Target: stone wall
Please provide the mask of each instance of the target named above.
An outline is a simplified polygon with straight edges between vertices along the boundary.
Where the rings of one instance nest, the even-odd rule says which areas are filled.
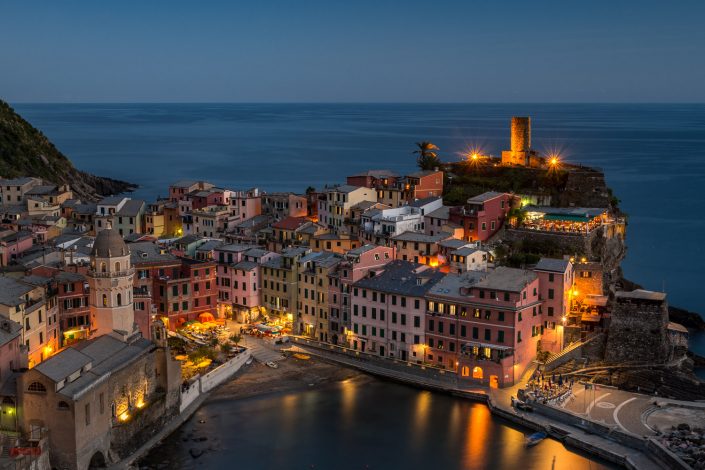
[[[617,296],[613,307],[605,352],[605,361],[612,363],[663,363],[669,358],[669,344],[667,335],[668,313],[666,300],[654,300],[623,297]]]
[[[561,194],[561,206],[590,207],[605,208],[611,205],[611,197],[610,192],[606,184],[603,173],[594,169],[586,168],[571,170],[568,174],[566,185]]]

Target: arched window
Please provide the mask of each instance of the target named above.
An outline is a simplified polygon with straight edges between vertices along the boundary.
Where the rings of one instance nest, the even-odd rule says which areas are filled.
[[[70,410],[70,407],[68,403],[64,401],[59,401],[57,408],[58,410],[62,410],[66,411]]]
[[[474,367],[473,369],[473,373],[472,377],[475,379],[483,379],[483,372],[482,368],[478,367]]]
[[[115,270],[116,272],[120,272],[120,266],[121,268],[120,262],[115,262]]]
[[[39,382],[33,382],[28,386],[27,391],[29,392],[42,393],[46,393],[47,390],[43,384]]]
[[[107,307],[108,305],[107,295],[105,294],[103,294],[102,297],[102,303],[103,307]]]
[[[122,297],[120,293],[118,293],[117,296],[117,305],[120,306],[121,306],[122,302]]]
[[[102,273],[106,273],[107,271],[107,266],[105,262],[102,262],[101,265],[101,271]]]

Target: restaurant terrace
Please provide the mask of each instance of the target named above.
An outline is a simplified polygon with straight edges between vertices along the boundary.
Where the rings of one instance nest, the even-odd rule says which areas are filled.
[[[576,207],[564,208],[528,205],[523,208],[526,215],[524,219],[520,224],[520,228],[548,232],[555,232],[581,234],[587,234],[598,227],[611,222],[607,209],[599,208],[578,208]]]

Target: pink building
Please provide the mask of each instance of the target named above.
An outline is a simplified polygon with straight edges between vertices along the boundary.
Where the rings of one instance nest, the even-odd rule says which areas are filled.
[[[256,188],[245,191],[231,191],[229,195],[230,197],[230,206],[231,216],[230,227],[235,224],[252,218],[262,214],[262,201],[260,191]]]
[[[258,316],[260,304],[260,263],[265,262],[280,256],[279,254],[248,245],[231,244],[218,247],[215,251],[215,258],[217,262],[218,309],[220,316],[232,317],[241,322],[250,322]]]
[[[0,266],[6,266],[21,256],[22,254],[33,246],[33,236],[31,232],[23,231],[17,232],[9,232],[0,238]]]
[[[456,371],[461,381],[497,387],[509,386],[519,379],[536,355],[538,343],[542,336],[542,316],[540,312],[539,279],[536,273],[525,270],[503,267],[499,267],[488,273],[470,271],[460,275],[449,274],[426,294],[427,306],[425,331],[426,335],[426,361],[438,367]]]
[[[351,297],[353,284],[368,275],[371,270],[379,269],[395,259],[395,253],[393,248],[368,244],[363,246],[350,250],[343,255],[343,259],[329,276],[328,289],[329,287],[328,297],[330,317],[328,337],[333,344],[344,343],[349,343],[346,338],[347,332],[352,332],[352,325],[351,321],[352,305]]]
[[[510,202],[513,196],[507,193],[491,192],[487,192],[471,198],[469,198],[465,206],[454,207],[450,209],[449,216],[449,221],[460,225],[463,229],[463,239],[470,241],[485,241],[491,237],[500,230],[510,209]]]
[[[444,277],[441,272],[423,265],[406,261],[392,261],[380,269],[371,271],[369,276],[352,285],[352,332],[349,336],[349,344],[354,349],[384,357],[400,359],[404,361],[422,362],[425,340],[424,328],[425,312],[425,294]]]
[[[174,202],[186,199],[188,194],[199,190],[206,190],[212,188],[213,184],[203,181],[182,180],[174,183],[169,186],[169,201]]]
[[[539,294],[542,301],[543,329],[542,349],[557,353],[564,347],[563,340],[563,330],[567,317],[570,312],[574,280],[574,270],[573,265],[569,260],[542,258],[534,269],[539,278],[540,289]]]

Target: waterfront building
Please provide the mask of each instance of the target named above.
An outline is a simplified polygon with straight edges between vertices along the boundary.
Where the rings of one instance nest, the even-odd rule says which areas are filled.
[[[370,188],[347,185],[339,185],[325,189],[321,199],[319,199],[318,214],[319,223],[337,232],[346,231],[350,231],[345,227],[346,221],[350,222],[351,212],[351,208],[362,201],[369,201],[376,202],[377,198],[376,191]]]
[[[342,259],[333,270],[329,271],[329,279],[328,308],[330,317],[329,326],[329,341],[335,344],[350,344],[346,337],[352,333],[351,313],[352,305],[351,297],[353,284],[368,275],[371,270],[378,269],[395,259],[394,248],[367,244],[358,248],[350,250],[344,254]]]
[[[187,200],[189,200],[191,204],[191,210],[196,210],[211,206],[228,205],[230,191],[221,188],[213,187],[206,189],[201,189],[190,192],[185,196]]]
[[[217,247],[215,257],[217,262],[218,310],[221,317],[230,317],[244,323],[254,320],[259,315],[261,303],[261,269],[259,265],[281,255],[274,252],[261,249],[251,245],[230,244]]]
[[[296,330],[299,334],[328,343],[330,330],[329,305],[329,291],[330,275],[341,261],[343,256],[332,252],[324,251],[314,251],[298,259],[298,298],[296,322]]]
[[[422,264],[394,260],[378,269],[371,270],[368,276],[352,284],[352,331],[348,339],[353,349],[374,354],[383,357],[400,359],[404,361],[422,362],[425,339],[424,321],[425,313],[425,295],[444,275],[440,272]]]
[[[274,319],[277,319],[293,327],[298,301],[298,279],[300,265],[298,261],[307,254],[311,252],[310,248],[302,247],[293,247],[282,250],[279,257],[275,257],[263,262],[261,266],[261,286],[262,306],[265,314]]]
[[[533,270],[539,276],[539,296],[542,301],[539,312],[543,314],[543,336],[541,342],[542,349],[547,351],[558,352],[564,348],[565,328],[572,323],[569,319],[575,291],[574,287],[574,267],[570,260],[562,259],[541,258]]]
[[[179,269],[182,262],[165,248],[152,242],[135,242],[129,244],[131,263],[135,270],[133,285],[133,297],[134,317],[140,331],[145,338],[149,336],[151,323],[157,313],[157,305],[155,297],[155,290],[159,287],[154,285],[159,279],[167,276],[175,270]]]
[[[460,380],[468,384],[474,383],[496,387],[503,387],[513,384],[521,375],[535,357],[539,340],[542,334],[542,316],[540,312],[539,279],[536,273],[527,270],[499,267],[489,273],[470,271],[460,274],[448,274],[430,290],[426,296],[427,305],[425,333],[427,339],[426,362],[457,372]]]
[[[173,268],[154,280],[154,301],[157,307],[157,318],[161,319],[168,329],[174,330],[188,321],[211,317],[215,318],[218,312],[217,303],[218,288],[216,284],[217,268],[215,261],[205,261],[189,258],[179,258],[179,266]]]
[[[397,259],[417,263],[426,264],[434,267],[439,265],[438,256],[440,249],[439,243],[450,238],[452,234],[444,232],[439,232],[434,235],[429,235],[419,232],[405,232],[390,239],[390,245],[395,246]]]
[[[478,241],[485,242],[499,231],[502,227],[509,211],[513,198],[512,194],[495,192],[487,192],[468,199],[466,204],[462,206],[450,208],[449,213],[449,220],[463,228],[462,239],[472,242]]]

